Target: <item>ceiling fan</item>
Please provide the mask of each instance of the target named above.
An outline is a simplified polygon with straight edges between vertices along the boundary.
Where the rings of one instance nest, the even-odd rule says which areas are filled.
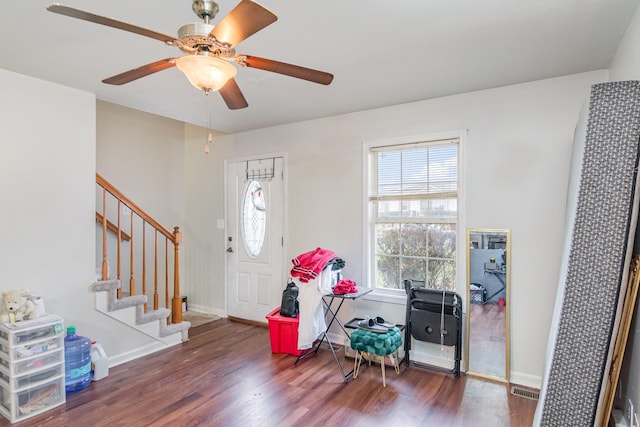
[[[232,62],[241,66],[265,70],[325,85],[330,84],[333,78],[332,74],[321,71],[245,54],[236,54],[235,47],[244,40],[277,20],[277,16],[262,6],[250,0],[242,0],[215,26],[210,23],[219,10],[218,4],[211,0],[193,0],[192,9],[203,21],[184,25],[179,28],[177,38],[127,23],[56,3],[47,7],[48,11],[134,33],[155,39],[179,48],[186,55],[178,57],[159,60],[105,79],[101,82],[108,84],[121,85],[175,66],[183,72],[194,86],[208,94],[211,91],[219,91],[229,109],[244,109],[248,104],[234,78],[238,71]]]

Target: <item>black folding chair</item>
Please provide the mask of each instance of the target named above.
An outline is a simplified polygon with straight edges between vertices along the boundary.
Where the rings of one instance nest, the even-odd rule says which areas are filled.
[[[424,288],[424,281],[415,281],[408,279],[403,281],[407,297],[404,348],[405,354],[404,359],[406,366],[410,365],[410,354],[412,337],[417,340],[448,346],[454,346],[454,367],[450,370],[430,365],[425,366],[439,372],[453,373],[456,377],[460,377],[460,368],[462,341],[462,298],[455,292]],[[412,282],[421,283],[423,287],[414,286]]]

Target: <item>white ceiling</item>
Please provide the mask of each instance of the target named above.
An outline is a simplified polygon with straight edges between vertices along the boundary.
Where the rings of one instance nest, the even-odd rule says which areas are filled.
[[[212,127],[225,132],[235,132],[547,78],[592,70],[607,68],[640,0],[404,0],[400,1],[356,0],[290,1],[264,0],[259,2],[279,16],[277,21],[238,45],[235,51],[330,72],[336,76],[330,86],[325,86],[256,69],[239,68],[236,80],[249,104],[247,109],[229,111],[217,92],[207,96],[193,88],[178,69],[172,68],[122,86],[104,85],[102,79],[157,60],[181,55],[179,50],[147,37],[51,13],[45,10],[51,0],[3,0],[0,21],[0,68],[95,93],[98,99],[206,127],[211,110]],[[199,21],[191,9],[191,0],[130,1],[65,0],[63,4],[174,36],[181,25]],[[212,24],[222,19],[240,0],[218,0],[220,11]]]

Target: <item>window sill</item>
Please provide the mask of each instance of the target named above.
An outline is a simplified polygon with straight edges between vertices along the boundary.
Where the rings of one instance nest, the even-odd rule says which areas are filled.
[[[406,294],[404,292],[400,293],[400,292],[387,291],[378,289],[374,289],[372,292],[362,297],[363,300],[368,300],[401,305],[405,305],[407,300]]]

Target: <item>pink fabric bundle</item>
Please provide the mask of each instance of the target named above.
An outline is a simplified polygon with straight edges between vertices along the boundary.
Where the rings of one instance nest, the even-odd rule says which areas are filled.
[[[300,282],[306,283],[316,278],[320,272],[324,269],[328,262],[334,258],[336,258],[336,254],[330,250],[318,247],[314,250],[300,255],[292,260],[294,266],[290,272],[291,276],[299,278]]]
[[[333,289],[333,293],[337,295],[352,294],[357,293],[357,288],[355,282],[349,279],[340,279],[336,285]]]

